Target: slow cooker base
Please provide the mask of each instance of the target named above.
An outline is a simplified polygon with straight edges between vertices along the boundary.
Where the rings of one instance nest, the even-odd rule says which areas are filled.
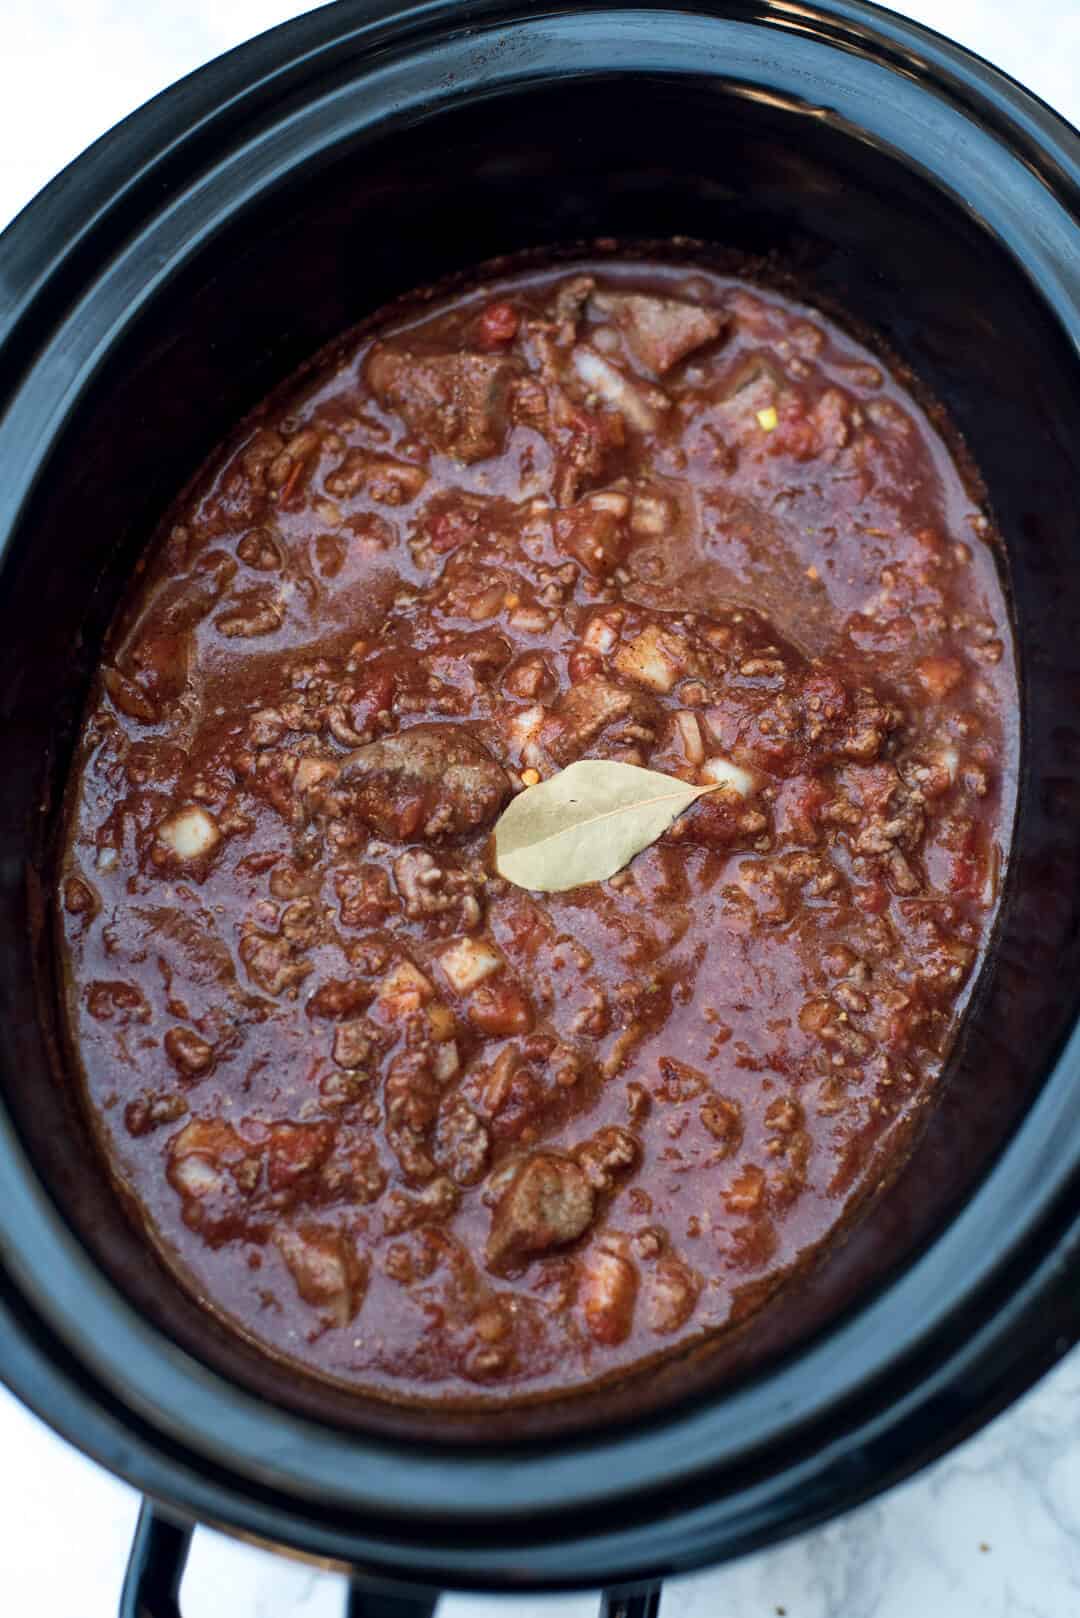
[[[150,1501],[144,1501],[137,1523],[125,1577],[118,1618],[181,1618],[180,1590],[194,1529],[162,1514]],[[345,1618],[435,1618],[438,1594],[408,1593],[355,1577],[350,1579],[345,1594]],[[661,1586],[656,1580],[641,1584],[610,1589],[601,1593],[599,1618],[659,1618]]]

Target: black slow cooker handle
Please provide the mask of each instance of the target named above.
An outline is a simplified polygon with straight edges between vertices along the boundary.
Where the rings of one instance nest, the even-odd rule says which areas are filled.
[[[193,1535],[192,1525],[179,1525],[158,1513],[149,1501],[142,1502],[121,1596],[119,1618],[182,1618],[178,1595]],[[345,1618],[434,1618],[438,1597],[434,1595],[398,1595],[353,1583],[349,1588]],[[658,1618],[661,1587],[657,1584],[626,1593],[613,1590],[602,1595],[600,1618]]]

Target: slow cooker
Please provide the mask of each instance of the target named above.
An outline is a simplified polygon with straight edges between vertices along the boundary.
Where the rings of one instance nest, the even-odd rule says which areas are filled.
[[[662,1577],[721,1560],[816,1523],[888,1486],[970,1432],[1036,1379],[1080,1334],[1080,137],[1004,75],[925,29],[857,0],[688,0],[683,4],[341,0],[250,42],[157,97],[64,171],[0,238],[0,695],[5,753],[0,832],[0,1375],[57,1431],[147,1494],[122,1607],[125,1618],[173,1618],[191,1524],[199,1520],[346,1571],[353,1614],[432,1614],[439,1589],[538,1590],[603,1586],[608,1614],[655,1614]],[[62,786],[97,650],[136,556],[169,500],[231,424],[308,354],[392,296],[498,254],[603,237],[692,238],[753,254],[796,275],[810,298],[845,308],[876,329],[942,402],[983,470],[1000,532],[1022,677],[1022,767],[1009,877],[995,937],[941,1103],[905,1170],[854,1232],[799,1288],[740,1332],[639,1382],[494,1420],[402,1414],[294,1374],[228,1334],[150,1256],[94,1155],[58,1040],[49,904]]]

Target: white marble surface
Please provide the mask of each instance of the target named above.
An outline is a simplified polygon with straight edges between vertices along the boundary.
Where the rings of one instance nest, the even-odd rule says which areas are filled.
[[[672,1583],[664,1597],[663,1618],[1010,1618],[1065,1618],[1080,1613],[1080,1349],[1007,1414],[917,1479],[822,1530],[729,1567]],[[185,72],[261,30],[309,8],[279,0],[0,0],[0,226],[60,168],[115,121]],[[0,1391],[0,1616],[14,1618],[113,1618],[137,1505],[134,1494],[67,1446]],[[1080,0],[920,0],[900,8],[977,49],[1080,123]],[[185,1618],[338,1618],[344,1607],[339,1581],[203,1532],[197,1538],[184,1589]],[[440,1618],[593,1618],[595,1597],[505,1601],[453,1596],[440,1607]]]

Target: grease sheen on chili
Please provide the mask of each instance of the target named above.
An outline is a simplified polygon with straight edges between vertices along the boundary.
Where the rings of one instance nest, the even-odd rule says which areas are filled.
[[[993,917],[1011,810],[1016,696],[1006,613],[984,519],[936,428],[895,374],[830,321],[779,293],[707,269],[605,256],[577,265],[519,270],[390,311],[278,393],[246,422],[178,504],[115,625],[91,702],[74,777],[60,901],[70,1024],[103,1146],[159,1251],[208,1306],[272,1351],[393,1399],[511,1400],[585,1386],[737,1321],[764,1304],[900,1165],[931,1102]],[[495,875],[490,831],[513,793],[584,757],[622,759],[692,780],[727,779],[612,881],[542,896]]]

